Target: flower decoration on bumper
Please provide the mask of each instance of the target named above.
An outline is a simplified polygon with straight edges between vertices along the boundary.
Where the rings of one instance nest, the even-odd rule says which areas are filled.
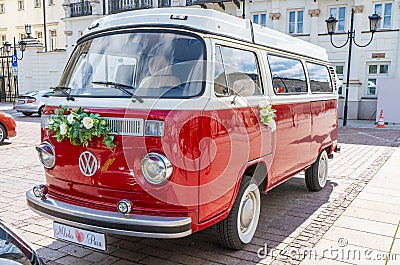
[[[103,137],[103,143],[109,148],[114,147],[114,136],[108,135],[110,134],[110,130],[107,125],[107,121],[98,114],[86,112],[81,108],[73,109],[75,110],[70,109],[66,106],[61,106],[53,111],[56,116],[50,117],[48,128],[55,133],[55,136],[58,142],[61,142],[62,140],[69,139],[72,144],[77,146],[81,145],[87,147],[89,142],[93,140],[94,137]]]
[[[266,125],[271,125],[272,119],[276,117],[276,113],[275,115],[276,110],[271,108],[273,107],[269,104],[265,103],[266,104],[261,104],[259,105],[260,113],[260,118],[262,123]]]

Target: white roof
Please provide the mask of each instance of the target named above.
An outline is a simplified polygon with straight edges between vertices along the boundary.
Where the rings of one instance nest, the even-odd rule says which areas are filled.
[[[195,30],[230,37],[248,42],[253,42],[251,27],[251,21],[247,19],[241,19],[215,10],[195,8],[155,8],[151,9],[145,9],[125,12],[104,17],[92,23],[92,25],[86,33],[91,33],[105,30],[113,28],[120,28],[144,26],[179,27],[189,28]],[[253,24],[254,38],[254,42],[265,46],[306,56],[322,60],[327,61],[328,57],[325,49],[316,45],[310,43],[274,30],[261,26],[257,24]],[[185,18],[184,20],[174,19],[170,16],[180,16]],[[97,22],[98,26],[92,28]]]

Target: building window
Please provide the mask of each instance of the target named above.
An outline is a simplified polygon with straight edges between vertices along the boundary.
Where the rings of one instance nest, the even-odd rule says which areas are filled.
[[[24,10],[24,0],[18,0],[18,10]]]
[[[259,24],[263,26],[266,26],[267,16],[267,14],[265,13],[262,13],[258,14],[253,14],[253,22],[257,24]]]
[[[289,14],[289,32],[290,34],[294,34],[303,33],[303,19],[304,11],[290,11]]]
[[[51,30],[49,31],[50,35],[51,42],[50,45],[50,50],[54,50],[57,49],[57,34],[56,30]]]
[[[19,33],[19,39],[22,40],[26,38],[26,34],[24,33]]]
[[[48,0],[48,4],[49,6],[54,5],[54,0]]]
[[[346,8],[344,7],[333,7],[335,8],[330,8],[330,15],[337,19],[338,21],[336,30],[339,31],[343,31],[345,30],[345,26]]]
[[[369,64],[368,67],[368,78],[366,95],[369,96],[377,96],[377,89],[376,85],[377,81],[377,78],[382,77],[388,76],[389,64],[387,63],[380,63],[378,64]]]
[[[4,3],[0,3],[0,14],[5,13],[5,4]]]
[[[41,0],[34,0],[34,7],[36,8],[40,8],[41,6]]]
[[[338,78],[340,82],[340,85],[338,89],[338,93],[341,95],[343,95],[343,81],[344,69],[344,65],[335,65],[335,70]]]
[[[0,45],[3,45],[4,41],[5,43],[7,38],[6,35],[0,35],[0,41],[1,41]]]
[[[36,37],[40,43],[43,43],[43,33],[41,31],[37,31],[36,33]]]
[[[380,20],[378,24],[378,28],[388,29],[391,28],[392,7],[392,3],[378,3],[380,4],[375,4],[375,11],[382,19]]]

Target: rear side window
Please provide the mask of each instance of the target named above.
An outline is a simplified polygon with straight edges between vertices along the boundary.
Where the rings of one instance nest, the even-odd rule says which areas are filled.
[[[238,49],[221,46],[216,46],[216,62],[214,78],[214,89],[217,96],[229,96],[237,93],[243,96],[262,95],[263,93],[260,77],[258,64],[256,55],[252,52]]]
[[[272,77],[272,82],[274,91],[276,95],[283,94],[296,94],[307,93],[307,85],[305,73],[303,66],[300,60],[268,54],[268,59]]]
[[[308,62],[306,63],[309,75],[310,81],[310,88],[312,93],[331,93],[333,92],[333,88],[330,80],[330,76],[328,68],[326,66]]]

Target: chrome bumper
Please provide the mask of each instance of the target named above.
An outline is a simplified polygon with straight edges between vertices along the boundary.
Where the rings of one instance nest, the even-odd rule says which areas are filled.
[[[126,217],[117,212],[111,212],[92,209],[73,205],[48,198],[46,200],[42,200],[34,196],[31,190],[26,193],[27,204],[30,209],[39,214],[60,223],[107,234],[118,234],[131,236],[155,238],[177,238],[186,236],[191,234],[191,217],[168,217],[140,215],[130,215]]]

